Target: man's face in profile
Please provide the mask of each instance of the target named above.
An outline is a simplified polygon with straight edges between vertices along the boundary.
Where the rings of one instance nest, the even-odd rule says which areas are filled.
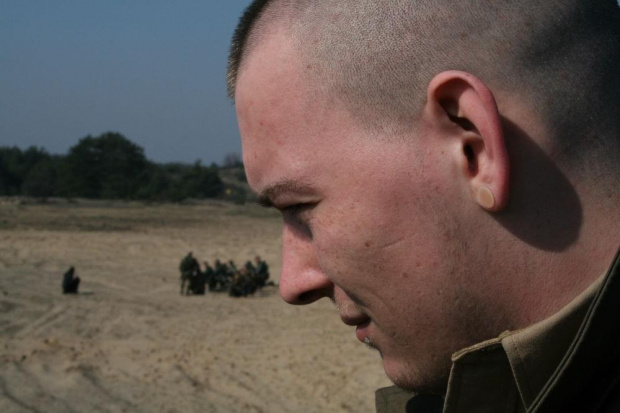
[[[279,289],[284,300],[293,304],[308,304],[324,296],[333,299],[345,324],[356,326],[357,338],[380,351],[386,373],[395,383],[405,388],[434,389],[445,386],[450,364],[450,353],[476,340],[478,315],[486,310],[476,295],[477,284],[466,273],[456,217],[459,206],[446,202],[446,194],[457,191],[458,173],[443,163],[440,151],[434,144],[434,136],[419,125],[415,141],[386,138],[364,129],[338,101],[326,99],[304,77],[300,69],[300,60],[282,32],[265,38],[249,56],[237,82],[236,102],[248,181],[264,202],[281,210],[284,218],[282,271]]]

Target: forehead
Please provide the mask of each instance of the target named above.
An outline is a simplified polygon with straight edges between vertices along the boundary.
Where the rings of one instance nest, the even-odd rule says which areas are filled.
[[[235,98],[247,175],[251,186],[256,190],[282,179],[301,179],[317,161],[326,167],[333,159],[333,146],[342,146],[346,140],[341,139],[349,128],[349,118],[346,113],[322,99],[305,78],[300,67],[301,61],[286,31],[278,31],[262,40],[247,57],[238,78]]]
[[[411,145],[412,139],[379,139],[376,131],[365,129],[342,101],[333,94],[317,90],[315,81],[309,81],[305,71],[314,69],[305,66],[286,30],[281,30],[263,39],[246,58],[246,62],[238,76],[235,99],[240,131],[242,140],[244,162],[249,183],[253,190],[260,193],[266,189],[282,182],[291,182],[306,188],[310,187],[324,194],[336,192],[343,194],[342,188],[351,188],[369,181],[392,180],[400,167],[410,167],[413,152],[420,149],[419,144]]]

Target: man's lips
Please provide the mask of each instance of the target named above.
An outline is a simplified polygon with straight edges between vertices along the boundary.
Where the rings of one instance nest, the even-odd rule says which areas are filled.
[[[368,335],[368,328],[370,324],[371,320],[367,315],[361,314],[354,316],[341,314],[341,318],[344,324],[352,326],[356,326],[356,335],[358,339],[363,342]]]
[[[364,324],[370,321],[369,317],[363,314],[355,315],[356,316],[341,314],[340,317],[344,324],[351,326],[358,326],[362,324]]]
[[[368,328],[370,324],[371,320],[368,318],[366,322],[357,325],[356,330],[356,336],[360,342],[365,342],[368,337],[369,331],[368,333]]]

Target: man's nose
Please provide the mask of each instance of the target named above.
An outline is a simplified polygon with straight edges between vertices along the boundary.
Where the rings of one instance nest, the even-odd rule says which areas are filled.
[[[313,247],[311,238],[286,226],[283,231],[283,257],[280,281],[280,293],[283,299],[289,304],[302,305],[309,304],[321,298],[330,296],[333,292],[333,284],[321,270]]]

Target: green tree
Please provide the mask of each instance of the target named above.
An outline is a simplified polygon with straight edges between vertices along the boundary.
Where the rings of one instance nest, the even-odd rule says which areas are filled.
[[[219,196],[221,193],[223,188],[223,184],[215,168],[207,168],[202,166],[200,161],[196,161],[192,167],[185,169],[181,175],[181,185],[184,197],[201,198],[211,198]]]
[[[201,177],[201,188],[204,196],[208,198],[212,198],[220,196],[223,191],[224,186],[222,181],[219,175],[217,166],[211,166],[208,168],[203,168],[203,173]]]
[[[90,198],[120,198],[129,199],[137,197],[140,189],[147,182],[149,165],[142,148],[130,141],[121,134],[109,132],[95,138],[88,136],[80,140],[77,145],[73,146],[67,155],[62,173],[65,188],[70,196],[80,196]]]
[[[154,201],[170,200],[171,180],[164,167],[156,164],[151,164],[148,169],[147,178],[144,185],[138,190],[138,198]]]
[[[19,148],[0,148],[0,195],[14,195],[18,193],[21,182],[17,172],[15,157],[15,150],[19,151]]]
[[[27,177],[33,168],[37,167],[38,163],[50,162],[51,156],[42,148],[30,147],[24,151],[16,147],[2,147],[0,150],[0,195],[16,195],[21,194],[22,186]]]
[[[21,186],[21,191],[23,195],[38,197],[48,197],[56,195],[57,173],[57,162],[52,158],[39,161],[30,169]]]

